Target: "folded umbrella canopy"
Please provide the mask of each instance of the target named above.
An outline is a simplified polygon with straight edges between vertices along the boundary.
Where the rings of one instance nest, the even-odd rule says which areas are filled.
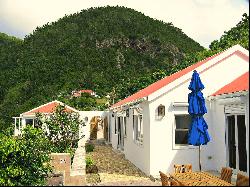
[[[188,111],[192,118],[192,121],[189,129],[188,138],[188,142],[190,145],[199,146],[199,168],[201,172],[200,151],[200,145],[205,145],[210,141],[210,137],[207,130],[208,126],[206,122],[203,117],[203,115],[208,112],[207,111],[205,104],[205,100],[201,91],[205,88],[200,79],[199,75],[195,69],[193,73],[190,84],[188,88],[192,92],[188,94],[188,101],[189,105],[188,107]]]

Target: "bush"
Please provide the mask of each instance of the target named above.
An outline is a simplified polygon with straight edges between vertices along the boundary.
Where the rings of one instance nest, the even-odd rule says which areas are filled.
[[[86,173],[93,173],[97,174],[98,173],[98,169],[96,165],[93,165],[86,167]]]
[[[95,164],[92,158],[90,157],[86,157],[86,173],[98,173],[98,169],[96,165],[93,164]]]
[[[94,145],[92,144],[86,144],[85,147],[86,152],[93,152],[94,148]]]
[[[88,167],[94,164],[94,162],[92,158],[90,157],[86,157],[86,161],[85,159],[86,163],[86,167]]]
[[[48,139],[44,135],[43,130],[30,127],[26,127],[23,134],[22,138],[18,138],[10,136],[4,134],[0,134],[0,185],[7,186],[21,186],[44,185],[46,181],[46,177],[51,170],[51,167],[49,163],[50,159],[49,153],[50,148]]]

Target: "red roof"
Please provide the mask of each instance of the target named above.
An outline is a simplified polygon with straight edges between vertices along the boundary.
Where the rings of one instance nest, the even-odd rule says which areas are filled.
[[[82,96],[81,95],[81,93],[89,93],[90,94],[95,93],[91,90],[79,90],[77,91],[73,91],[72,95],[76,97]]]
[[[248,72],[244,73],[244,74],[233,81],[220,89],[213,94],[212,95],[214,96],[224,94],[232,93],[236,92],[249,90],[249,72]]]
[[[55,101],[48,103],[32,110],[24,113],[25,115],[29,115],[40,112],[41,113],[53,113],[55,109],[60,103],[58,101]],[[73,110],[66,106],[65,108],[67,112],[72,112]]]
[[[130,96],[122,100],[111,106],[111,108],[123,105],[123,104],[137,100],[142,98],[148,96],[156,91],[172,82],[186,74],[194,70],[198,67],[202,65],[211,60],[217,56],[223,53],[224,52],[222,52],[214,55],[205,59],[190,66],[182,70],[177,72],[158,81],[141,90]],[[239,57],[245,59],[243,60],[249,61],[249,57],[242,52],[238,50],[236,50],[231,54],[216,63],[218,63],[231,56],[234,54],[238,55]],[[208,67],[206,70],[209,69]]]
[[[77,92],[84,93],[93,93],[93,91],[91,90],[80,90]]]

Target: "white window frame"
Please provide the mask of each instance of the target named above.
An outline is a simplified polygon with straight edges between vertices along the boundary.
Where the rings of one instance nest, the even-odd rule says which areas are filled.
[[[143,145],[143,115],[141,114],[137,115],[133,115],[133,138],[134,142],[138,145]],[[139,123],[135,124],[134,122],[134,118],[137,118],[137,122]],[[136,133],[138,133],[138,136],[136,136]]]
[[[176,122],[175,117],[178,116],[189,115],[188,112],[186,113],[175,113],[173,116],[173,127],[172,125],[173,129],[172,134],[173,134],[172,145],[173,149],[179,150],[180,149],[198,149],[198,146],[195,146],[187,144],[175,144],[175,138]]]
[[[245,117],[245,124],[246,130],[247,130],[246,119],[246,114],[241,112],[234,112],[230,113],[226,113],[225,116],[225,130],[226,136],[225,134],[226,144],[226,164],[228,168],[229,166],[229,150],[228,133],[229,128],[228,125],[228,116],[234,116],[235,120],[235,135],[236,153],[236,169],[233,169],[233,173],[236,174],[240,171],[242,174],[248,175],[247,173],[249,170],[249,165],[247,162],[247,172],[244,172],[239,170],[239,158],[238,141],[238,125],[237,127],[238,120],[237,116],[240,115],[244,115]],[[247,157],[249,153],[247,147],[248,146],[247,141],[247,132],[246,133],[246,149]]]

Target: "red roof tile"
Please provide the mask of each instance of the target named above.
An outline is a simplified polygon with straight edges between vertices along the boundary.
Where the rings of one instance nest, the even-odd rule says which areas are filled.
[[[223,53],[224,52],[222,52],[214,55],[196,63],[182,70],[164,78],[152,84],[145,88],[126,98],[122,100],[111,106],[111,108],[112,108],[123,105],[124,104],[135,101],[144,97],[148,96],[156,91],[172,82],[177,79],[190,72],[194,70],[198,67],[202,65],[211,60],[217,56]],[[241,58],[247,61],[249,61],[249,57],[247,56],[243,53],[240,51],[238,50],[236,51],[224,58],[224,59],[234,54],[238,55]],[[222,61],[224,60],[219,60]]]
[[[212,95],[214,96],[224,94],[232,93],[236,92],[249,90],[249,72],[246,72],[246,73],[236,79],[230,83],[220,89],[213,94]]]
[[[41,106],[30,111],[24,113],[25,115],[29,115],[40,112],[41,113],[53,113],[55,109],[60,103],[56,101],[52,101],[54,102],[51,102],[47,104]],[[66,108],[65,108],[67,112],[71,112],[74,110],[72,110],[66,106]]]

